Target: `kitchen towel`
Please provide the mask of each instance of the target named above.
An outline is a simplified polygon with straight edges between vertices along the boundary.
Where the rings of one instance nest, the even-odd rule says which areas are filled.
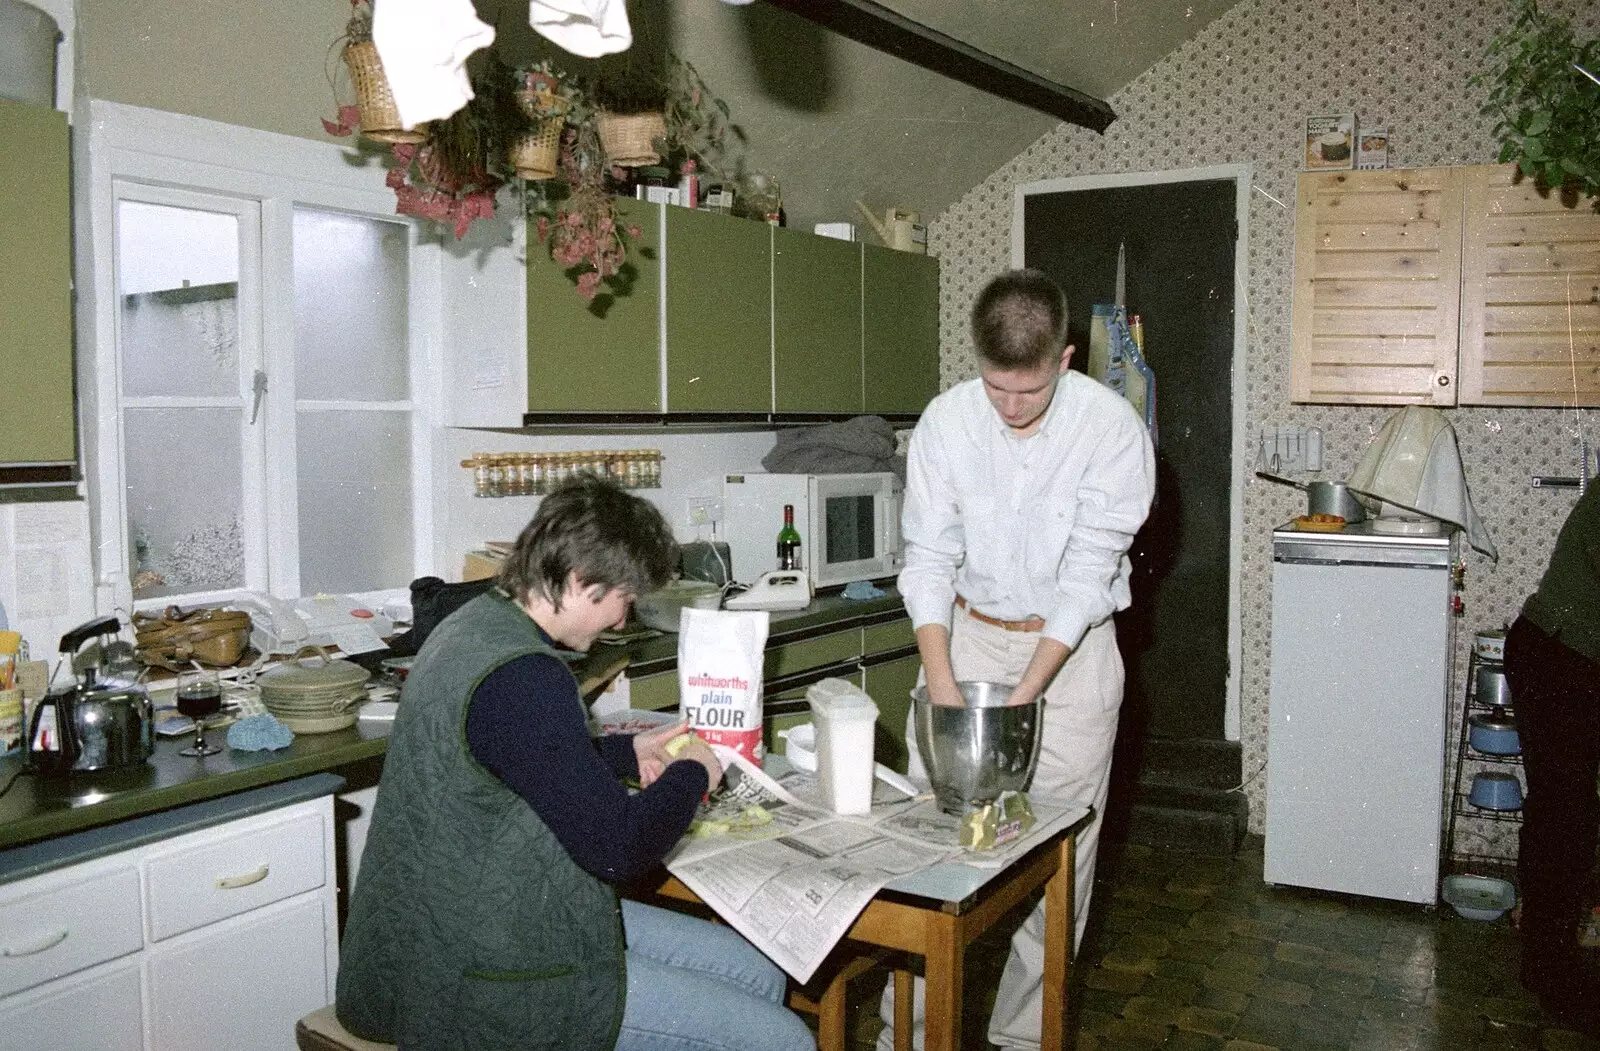
[[[1464,530],[1469,545],[1497,561],[1497,550],[1487,529],[1473,507],[1460,456],[1456,433],[1441,411],[1430,407],[1408,406],[1391,416],[1348,480],[1348,489],[1382,503],[1368,508],[1381,518],[1393,516],[1393,507],[1432,518]]]
[[[403,126],[409,130],[422,122],[449,117],[474,97],[464,66],[468,55],[494,42],[495,29],[479,20],[470,0],[384,0],[374,5],[372,34]]]
[[[897,455],[895,433],[888,421],[879,416],[859,416],[842,422],[780,432],[773,448],[760,462],[767,471],[775,473],[852,473],[893,472],[904,482],[906,471],[905,458]]]

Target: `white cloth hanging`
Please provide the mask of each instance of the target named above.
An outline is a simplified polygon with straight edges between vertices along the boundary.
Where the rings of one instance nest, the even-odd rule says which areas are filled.
[[[408,129],[421,123],[450,116],[474,96],[464,65],[468,56],[493,42],[496,30],[478,19],[470,0],[382,0],[374,5],[373,36],[403,126]]]
[[[1487,529],[1474,509],[1464,473],[1456,433],[1442,412],[1431,407],[1408,406],[1391,416],[1348,480],[1348,488],[1383,504],[1376,508],[1381,519],[1398,508],[1441,521],[1464,531],[1469,545],[1495,560],[1498,553]]]
[[[592,58],[625,50],[631,45],[632,37],[624,0],[530,0],[530,25],[538,33],[569,52],[583,57]]]

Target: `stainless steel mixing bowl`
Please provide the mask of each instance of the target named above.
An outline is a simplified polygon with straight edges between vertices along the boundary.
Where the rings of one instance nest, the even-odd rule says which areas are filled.
[[[1004,706],[1014,687],[996,683],[965,681],[958,683],[966,707],[940,706],[929,701],[925,687],[913,689],[914,727],[919,749],[941,809],[948,814],[961,814],[995,800],[1002,791],[1025,789],[1036,767],[1041,742],[1042,696],[1020,706]]]

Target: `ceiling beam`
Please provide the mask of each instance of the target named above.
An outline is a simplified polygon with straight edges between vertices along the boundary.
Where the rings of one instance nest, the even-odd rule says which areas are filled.
[[[1101,133],[1117,116],[1105,101],[1048,80],[904,16],[871,0],[766,0],[770,4],[800,16],[845,37],[989,93]]]

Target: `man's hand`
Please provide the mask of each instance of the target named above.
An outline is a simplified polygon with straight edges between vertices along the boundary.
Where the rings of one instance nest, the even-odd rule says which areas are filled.
[[[659,728],[635,734],[633,740],[641,787],[647,787],[659,777],[674,757],[667,747],[669,743],[689,732],[687,721],[680,721]]]
[[[1046,636],[1041,636],[1028,666],[1022,678],[1006,701],[1007,706],[1028,704],[1044,692],[1072,652],[1071,648],[1057,640]]]

